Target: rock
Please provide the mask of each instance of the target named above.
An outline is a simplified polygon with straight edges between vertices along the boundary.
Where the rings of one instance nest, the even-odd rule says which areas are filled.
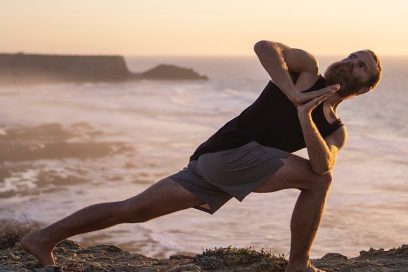
[[[50,82],[68,82],[72,81],[79,82],[115,82],[127,80],[131,74],[126,65],[124,58],[121,56],[97,56],[61,55],[31,54],[18,53],[16,54],[0,54],[0,82],[8,84],[28,84]]]
[[[134,78],[138,79],[169,80],[208,80],[208,77],[200,75],[194,71],[194,70],[176,66],[175,65],[161,64],[145,72],[138,74],[134,74]]]
[[[62,266],[54,265],[50,265],[48,266],[43,267],[41,268],[37,268],[33,270],[36,272],[62,272],[64,271]]]
[[[197,264],[205,269],[218,269],[223,267],[224,265],[224,261],[221,259],[215,256],[204,256],[201,258],[197,258],[195,261]]]
[[[191,264],[187,264],[185,265],[177,265],[166,270],[164,271],[167,272],[196,272],[203,271],[197,265]]]
[[[15,261],[19,261],[21,258],[18,256],[17,256],[10,252],[8,256],[10,258]]]
[[[84,272],[90,272],[103,271],[102,265],[98,263],[93,263],[88,265],[84,268]]]
[[[323,260],[346,260],[349,259],[345,256],[341,254],[337,253],[328,253],[321,258]]]
[[[103,251],[109,253],[116,253],[123,252],[123,250],[118,247],[117,247],[113,245],[97,245],[89,247],[88,246],[87,250],[92,251]]]
[[[111,55],[63,55],[29,54],[22,53],[12,54],[3,54],[0,54],[0,85],[29,84],[57,83],[62,82],[122,82],[130,80],[146,79],[157,80],[204,80],[209,79],[205,76],[200,75],[191,69],[170,65],[163,64],[145,72],[136,74],[130,71],[123,56]]]
[[[57,244],[57,247],[60,247],[64,249],[74,250],[78,250],[82,248],[81,247],[80,244],[76,242],[71,240],[66,239]]]

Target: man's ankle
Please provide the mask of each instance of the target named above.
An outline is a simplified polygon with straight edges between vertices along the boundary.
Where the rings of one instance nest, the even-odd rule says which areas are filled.
[[[309,258],[302,258],[300,259],[290,259],[286,268],[286,272],[295,272],[306,271],[307,268],[311,266],[311,262],[310,262]]]

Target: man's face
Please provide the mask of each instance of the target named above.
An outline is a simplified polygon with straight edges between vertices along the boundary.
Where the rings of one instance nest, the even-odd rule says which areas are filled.
[[[340,84],[341,87],[339,91],[340,96],[345,98],[349,96],[362,94],[368,91],[369,89],[365,84],[370,77],[378,72],[378,67],[376,62],[373,56],[369,51],[364,50],[362,51],[358,51],[351,54],[346,58],[338,62],[334,63],[328,67],[325,73],[325,77],[329,85],[330,84]]]

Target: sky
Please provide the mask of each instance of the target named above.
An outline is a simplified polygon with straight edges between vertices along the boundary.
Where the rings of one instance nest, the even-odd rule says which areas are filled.
[[[301,48],[317,55],[343,55],[351,51],[368,48],[381,55],[408,55],[408,0],[310,0],[306,1],[280,0],[207,0],[203,1],[189,0],[40,0],[33,1],[20,0],[0,0],[0,52],[11,53],[15,52],[73,54],[119,54],[129,56],[194,55],[253,55],[253,45],[260,40],[279,41],[291,47]]]

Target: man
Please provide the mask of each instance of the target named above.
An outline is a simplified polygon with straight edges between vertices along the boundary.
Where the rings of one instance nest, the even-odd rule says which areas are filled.
[[[213,213],[233,197],[241,201],[251,192],[265,193],[290,188],[298,188],[300,192],[291,220],[291,246],[289,262],[286,271],[320,271],[312,266],[309,259],[310,249],[320,222],[326,198],[332,178],[331,173],[338,151],[345,145],[347,134],[345,128],[335,111],[338,104],[346,99],[365,93],[374,88],[380,78],[381,67],[375,54],[369,50],[356,51],[346,58],[329,66],[323,77],[319,75],[317,61],[311,54],[299,49],[294,49],[280,43],[265,41],[261,41],[255,44],[255,51],[261,63],[272,79],[268,84],[258,99],[238,116],[227,123],[198,148],[191,157],[188,166],[181,171],[156,183],[142,193],[124,201],[97,204],[85,208],[45,228],[25,236],[22,241],[23,248],[38,258],[42,265],[54,264],[52,250],[59,241],[74,235],[106,228],[121,223],[140,223],[164,215],[192,207],[208,212]],[[291,153],[304,147],[308,149],[309,161]]]

